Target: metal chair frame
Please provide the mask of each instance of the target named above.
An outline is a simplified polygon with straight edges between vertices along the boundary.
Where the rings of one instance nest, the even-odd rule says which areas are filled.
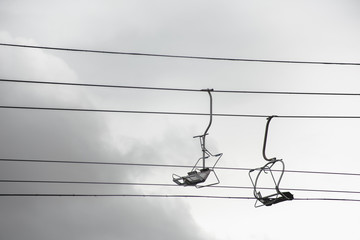
[[[215,185],[221,183],[217,175],[214,170],[214,169],[221,157],[222,157],[223,153],[213,155],[206,147],[206,137],[210,128],[212,124],[212,116],[213,118],[212,109],[212,97],[211,92],[214,89],[203,89],[203,91],[207,91],[209,95],[210,99],[210,119],[207,127],[205,131],[202,135],[194,136],[194,138],[200,138],[200,144],[202,152],[202,157],[199,158],[190,172],[188,172],[188,175],[182,177],[176,174],[173,174],[173,180],[176,184],[186,186],[195,186],[196,188],[200,188]],[[216,178],[216,182],[214,183],[203,185],[198,184],[205,182],[207,178],[212,172]],[[206,159],[210,157],[217,157],[217,159],[212,167],[206,167]],[[200,161],[202,159],[202,168],[197,167]]]
[[[279,188],[280,183],[282,179],[285,169],[285,165],[282,159],[277,159],[276,157],[272,158],[268,158],[266,155],[266,148],[269,126],[270,122],[274,116],[267,117],[267,122],[266,126],[262,153],[263,157],[268,162],[262,167],[249,170],[249,176],[251,181],[254,188],[253,192],[255,199],[256,197],[255,207],[268,206],[281,202],[289,200],[293,200],[293,195],[289,192],[281,192]],[[270,173],[273,181],[275,185],[275,189],[276,193],[265,196],[262,196],[260,191],[258,191],[257,187],[259,178],[262,173]],[[275,178],[271,169],[278,161],[282,166],[281,173],[277,180]],[[254,181],[251,174],[256,171],[258,171]]]

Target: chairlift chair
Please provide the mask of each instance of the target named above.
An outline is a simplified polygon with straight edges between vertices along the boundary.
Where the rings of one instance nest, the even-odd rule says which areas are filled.
[[[288,200],[292,200],[293,199],[293,195],[289,192],[284,192],[280,191],[279,187],[284,171],[284,163],[282,159],[273,159],[263,166],[263,167],[252,169],[249,171],[249,175],[254,188],[253,193],[258,202],[255,203],[255,207],[259,207],[264,205],[266,206],[270,206],[274,204]],[[258,188],[258,182],[259,178],[264,174],[270,174],[272,179],[275,186],[275,193],[266,196],[262,196],[261,192]],[[281,163],[282,167],[280,171],[280,176],[276,179],[273,172],[272,167],[277,163]],[[255,172],[257,172],[257,174],[254,181],[251,174]]]
[[[255,203],[255,207],[265,206],[269,206],[285,201],[294,199],[293,195],[289,192],[284,192],[280,191],[279,186],[285,170],[285,165],[282,159],[278,159],[275,157],[270,159],[266,155],[266,147],[268,131],[269,126],[270,122],[274,116],[272,116],[267,119],[263,148],[263,158],[268,162],[262,167],[249,170],[249,176],[251,181],[254,188],[253,192],[254,196],[257,200]],[[264,196],[263,197],[261,193],[258,189],[258,181],[260,177],[264,174],[262,173],[266,174],[270,173],[272,179],[275,185],[275,193]],[[276,163],[280,163],[282,167],[280,171],[280,176],[276,177],[274,176],[272,168]],[[258,172],[255,178],[251,177],[254,172]]]
[[[199,158],[190,172],[188,172],[186,176],[180,176],[176,174],[172,175],[173,180],[176,184],[184,186],[195,186],[196,188],[200,188],[215,185],[220,183],[219,179],[217,175],[214,170],[215,167],[223,154],[221,153],[213,155],[210,151],[208,151],[205,145],[206,141],[206,136],[208,135],[208,131],[212,123],[212,97],[211,92],[214,89],[203,89],[208,92],[210,99],[210,120],[208,125],[203,135],[193,136],[200,139],[200,144],[202,151],[202,157]],[[206,167],[206,158],[213,157],[217,158],[215,162],[212,167]],[[215,182],[208,184],[200,184],[205,182],[211,173],[215,176]],[[197,167],[201,159],[202,167]]]

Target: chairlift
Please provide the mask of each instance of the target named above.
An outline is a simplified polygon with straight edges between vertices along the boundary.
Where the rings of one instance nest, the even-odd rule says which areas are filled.
[[[190,172],[188,172],[186,176],[180,176],[176,174],[172,175],[173,180],[176,184],[184,186],[195,186],[196,188],[200,188],[215,185],[221,183],[217,175],[214,170],[214,169],[221,157],[222,157],[223,153],[213,155],[206,147],[206,136],[208,135],[208,131],[212,123],[212,97],[211,92],[214,89],[205,89],[202,91],[207,91],[209,95],[210,99],[210,120],[208,125],[203,135],[193,136],[200,139],[200,144],[202,152],[202,157],[199,158]],[[215,157],[216,160],[212,167],[206,167],[206,160],[210,157]],[[208,184],[200,184],[205,182],[208,178],[211,173],[215,178],[215,182]],[[202,167],[198,167],[198,163],[202,162]]]
[[[251,180],[252,184],[254,188],[253,193],[257,200],[255,203],[255,207],[268,206],[279,203],[285,201],[292,200],[294,199],[293,195],[289,192],[284,192],[280,191],[279,186],[283,176],[285,169],[285,165],[282,159],[277,159],[276,157],[272,158],[268,158],[266,155],[266,147],[268,131],[270,122],[275,115],[267,118],[267,121],[265,133],[263,147],[263,158],[268,162],[262,167],[249,170],[249,176]],[[266,174],[270,173],[272,179],[275,186],[275,193],[270,194],[263,197],[258,187],[258,181],[260,177],[264,174],[262,173]],[[276,178],[274,174],[272,168],[277,163],[281,163],[281,170],[275,170],[280,171],[280,175]],[[255,171],[257,174],[255,178],[253,178]]]

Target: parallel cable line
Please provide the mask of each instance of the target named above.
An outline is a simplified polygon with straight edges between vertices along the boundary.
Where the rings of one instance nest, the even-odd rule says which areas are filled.
[[[114,162],[108,162],[86,161],[82,161],[60,160],[36,159],[24,159],[4,158],[0,158],[0,162],[17,162],[40,163],[46,163],[55,164],[53,163],[62,164],[82,164],[103,165],[124,166],[128,166],[151,167],[156,167],[177,168],[192,168],[192,165],[187,165],[165,164],[141,163],[136,163]],[[308,174],[318,174],[333,175],[356,176],[360,176],[360,173],[340,172],[318,171],[294,170],[285,170],[285,172],[293,173]],[[252,168],[230,167],[222,167],[220,166],[215,168],[218,170],[233,170],[248,171]],[[271,170],[274,171],[281,171],[279,170]]]
[[[94,194],[72,193],[2,193],[1,192],[0,197],[141,197],[164,198],[201,198],[224,199],[256,199],[253,197],[234,197],[228,196],[206,195],[193,195],[171,194]]]
[[[35,84],[59,85],[68,86],[90,87],[107,88],[133,89],[146,90],[153,90],[174,91],[197,92],[204,92],[200,89],[178,88],[158,87],[136,86],[115,85],[107,84],[80,83],[68,82],[43,81],[11,79],[0,78],[0,82],[16,83]],[[211,92],[226,93],[251,94],[262,94],[285,95],[308,95],[331,96],[360,96],[360,93],[352,93],[330,92],[304,92],[282,91],[261,91],[239,90],[217,90],[215,89]]]
[[[209,115],[206,113],[176,112],[172,112],[152,111],[148,111],[126,110],[104,109],[77,108],[69,108],[49,107],[45,107],[23,106],[17,106],[1,105],[0,108],[5,109],[10,109],[31,110],[35,110],[56,111],[66,111],[85,112],[89,112],[110,113],[128,113],[143,114],[147,114],[168,115],[180,115],[199,116],[205,116]]]
[[[354,93],[334,92],[305,92],[285,91],[260,91],[242,90],[214,90],[214,92],[225,93],[229,93],[248,94],[261,94],[280,95],[309,95],[328,96],[360,96],[360,93]]]
[[[30,45],[20,44],[4,43],[0,43],[0,46],[13,47],[23,48],[38,49],[46,50],[65,51],[74,52],[103,54],[122,55],[140,56],[153,57],[170,58],[187,59],[201,60],[224,61],[247,62],[274,63],[289,64],[300,64],[323,65],[333,65],[356,66],[360,66],[360,63],[356,62],[341,62],[319,61],[306,61],[286,60],[264,59],[237,58],[218,57],[200,56],[183,55],[161,54],[150,53],[138,52],[130,52],[114,51],[98,50],[86,49],[70,48],[56,47],[44,46]]]
[[[203,90],[194,89],[176,88],[153,87],[135,86],[114,85],[106,84],[101,84],[81,83],[65,82],[45,81],[22,80],[16,79],[6,79],[2,78],[1,77],[0,82],[24,83],[35,84],[61,85],[68,86],[94,87],[105,88],[116,88],[131,89],[152,90],[176,91],[200,92]]]
[[[351,202],[360,202],[360,199],[355,199],[339,198],[295,198],[292,200],[308,201],[334,201]]]
[[[50,163],[71,164],[86,164],[105,165],[109,165],[126,166],[130,166],[151,167],[160,167],[181,168],[190,168],[194,166],[186,165],[181,165],[161,164],[156,164],[138,163],[134,163],[114,162],[105,162],[85,161],[80,161],[60,160],[55,160],[35,159],[18,159],[2,158],[1,157],[0,162],[25,162],[46,163]]]
[[[170,194],[90,194],[68,193],[1,193],[0,197],[127,197],[160,198],[192,198],[215,199],[221,199],[244,200],[255,200],[255,197],[237,196],[230,196],[208,195],[192,195]],[[336,198],[295,198],[292,200],[313,201],[333,201],[360,202],[360,199]]]
[[[84,112],[109,113],[118,113],[139,114],[143,114],[166,115],[174,115],[195,116],[208,116],[208,113],[184,112],[179,112],[157,111],[149,111],[127,110],[105,109],[78,108],[71,108],[49,107],[22,106],[0,105],[0,109],[7,109],[30,110],[56,111]],[[283,118],[312,119],[360,119],[360,116],[340,115],[276,115],[277,118]],[[256,118],[265,118],[271,115],[257,114],[240,114],[218,113],[214,113],[213,116],[220,117],[233,117]]]
[[[154,183],[145,183],[123,182],[110,182],[88,181],[75,181],[53,180],[20,180],[0,179],[0,183],[27,183],[32,184],[30,183],[45,184],[71,184],[80,185],[84,184],[89,185],[124,185],[131,186],[164,187],[180,187],[176,184]],[[314,189],[292,188],[281,188],[282,190],[291,191],[314,192],[336,193],[355,194],[360,194],[360,191],[341,190],[323,189]],[[254,189],[253,187],[247,186],[238,186],[218,185],[208,186],[212,188],[227,189]],[[256,189],[267,190],[273,190],[273,188],[265,187],[259,187]]]

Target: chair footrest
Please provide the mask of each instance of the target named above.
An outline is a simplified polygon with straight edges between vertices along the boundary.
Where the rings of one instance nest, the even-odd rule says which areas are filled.
[[[266,206],[271,206],[271,205],[285,201],[292,200],[294,199],[293,194],[292,194],[289,192],[281,192],[281,193],[276,196],[278,197],[263,197],[258,200]]]

